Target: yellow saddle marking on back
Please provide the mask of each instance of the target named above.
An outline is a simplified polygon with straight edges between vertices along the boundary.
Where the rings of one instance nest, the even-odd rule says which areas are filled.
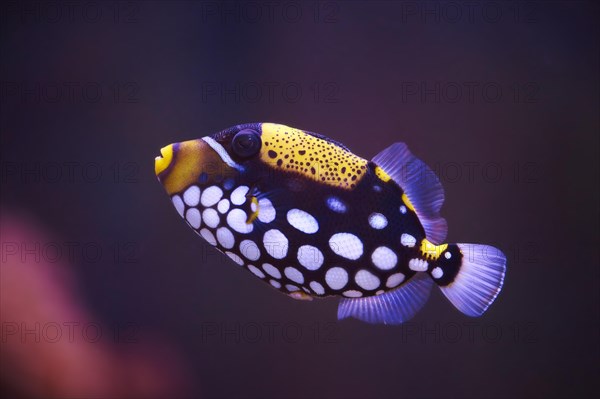
[[[366,174],[368,161],[326,140],[308,134],[301,130],[278,124],[262,123],[261,136],[263,145],[260,152],[260,160],[271,167],[289,173],[298,174],[317,182],[349,190],[353,189]]]

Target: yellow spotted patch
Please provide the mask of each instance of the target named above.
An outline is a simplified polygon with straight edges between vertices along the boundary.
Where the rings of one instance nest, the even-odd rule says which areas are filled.
[[[429,259],[433,260],[437,260],[441,255],[447,248],[449,244],[436,245],[430,242],[426,239],[422,239],[420,247],[420,250],[423,256]]]
[[[345,189],[353,189],[366,173],[368,161],[351,153],[338,146],[323,139],[309,135],[301,130],[278,124],[263,123],[261,137],[263,145],[260,154],[261,161],[276,169],[291,173],[299,174],[321,183]]]

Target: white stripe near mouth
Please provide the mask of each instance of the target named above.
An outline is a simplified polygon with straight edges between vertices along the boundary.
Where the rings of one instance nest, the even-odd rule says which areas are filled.
[[[221,158],[227,165],[240,171],[244,171],[244,167],[236,163],[230,156],[221,144],[220,144],[215,140],[209,136],[206,136],[201,139],[206,142],[210,147],[218,153]]]

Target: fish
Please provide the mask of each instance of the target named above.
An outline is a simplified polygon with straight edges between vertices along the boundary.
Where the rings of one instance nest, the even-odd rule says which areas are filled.
[[[412,318],[426,303],[433,286],[437,285],[446,298],[463,314],[474,317],[482,315],[495,300],[502,288],[506,270],[506,257],[498,248],[482,244],[446,243],[447,221],[439,214],[445,197],[439,178],[425,163],[412,154],[404,142],[394,143],[370,160],[358,156],[342,143],[320,134],[275,123],[248,123],[234,126],[211,135],[166,145],[155,159],[155,174],[167,193],[177,212],[196,233],[242,268],[271,287],[297,300],[309,300],[334,296],[341,297],[337,314],[339,320],[351,317],[372,324],[401,324]]]

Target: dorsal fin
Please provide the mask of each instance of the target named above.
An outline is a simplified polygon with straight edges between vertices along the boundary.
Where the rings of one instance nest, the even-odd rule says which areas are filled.
[[[427,239],[435,244],[443,243],[447,234],[447,222],[438,214],[444,200],[444,190],[439,180],[433,171],[423,162],[412,154],[404,143],[395,143],[375,156],[372,161],[386,172],[404,191],[424,227]]]

